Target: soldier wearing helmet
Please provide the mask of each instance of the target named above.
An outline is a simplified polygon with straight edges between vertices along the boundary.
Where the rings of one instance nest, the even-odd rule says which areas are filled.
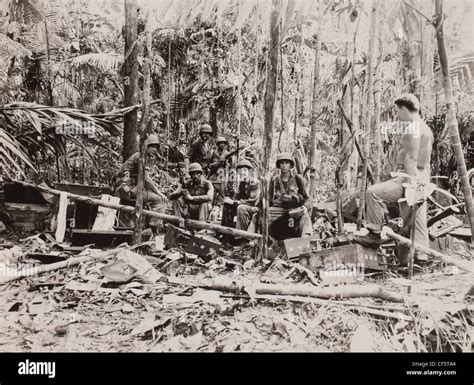
[[[212,152],[211,159],[211,165],[210,163],[211,170],[215,173],[219,173],[214,171],[219,169],[221,167],[225,167],[227,161],[226,157],[229,153],[227,146],[228,146],[228,140],[224,137],[218,137],[216,140],[216,144],[217,148]]]
[[[228,180],[227,166],[230,166],[232,161],[230,154],[228,150],[228,142],[226,138],[221,136],[216,139],[216,144],[217,148],[212,152],[211,156],[210,171],[209,178],[212,182],[215,188],[215,195],[214,202],[221,206],[223,197],[226,193],[226,189]]]
[[[303,176],[293,172],[295,162],[291,154],[286,152],[282,152],[277,156],[276,165],[280,172],[270,180],[269,187],[269,194],[270,198],[269,203],[270,221],[270,225],[275,221],[284,216],[289,218],[286,224],[287,229],[281,229],[284,234],[286,230],[296,230],[291,233],[297,236],[312,236],[312,225],[309,213],[311,212],[311,201],[305,187],[305,182]],[[248,231],[255,232],[257,219],[255,214]]]
[[[209,139],[212,137],[213,133],[212,127],[208,124],[202,124],[199,129],[199,134],[200,138],[191,145],[189,153],[187,157],[187,164],[192,163],[199,163],[203,169],[203,172],[207,175],[210,165],[210,157],[211,157],[209,145]]]
[[[233,223],[233,217],[236,216],[236,229],[246,230],[249,226],[253,215],[258,212],[258,205],[260,198],[260,184],[254,173],[254,168],[248,160],[242,158],[237,165],[237,188],[235,194],[224,199],[224,206],[222,218],[222,225],[227,226],[231,226]]]
[[[211,202],[213,198],[214,191],[213,184],[204,178],[202,166],[198,163],[193,163],[189,165],[188,172],[190,176],[190,179],[181,183],[177,190],[170,195],[170,198],[173,202],[173,210],[175,215],[184,218],[197,220],[205,222],[208,220],[211,209]]]
[[[156,134],[151,134],[147,139],[146,157],[145,162],[145,183],[144,200],[150,207],[154,211],[164,213],[166,208],[166,204],[167,200],[164,194],[161,193],[155,183],[147,174],[147,169],[146,165],[150,158],[155,157],[159,157],[159,140]],[[116,175],[115,194],[122,199],[127,201],[136,199],[137,193],[138,164],[140,157],[139,150],[125,161],[122,167]],[[155,218],[150,218],[150,226],[159,228],[161,221]]]

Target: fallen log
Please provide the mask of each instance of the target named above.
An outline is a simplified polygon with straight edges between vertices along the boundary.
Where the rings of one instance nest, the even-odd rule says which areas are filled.
[[[187,227],[200,230],[203,229],[214,231],[220,233],[248,239],[260,239],[261,235],[241,230],[213,224],[190,219],[185,219],[175,216],[143,209],[143,215],[160,219],[166,222],[172,223],[178,226],[183,225]],[[135,209],[134,207],[104,201],[68,192],[67,195],[67,199],[76,200],[97,206],[105,207],[130,213],[134,213]],[[24,182],[13,180],[14,183],[18,183],[24,186],[36,188],[50,194],[59,195],[64,192],[44,186],[38,186]]]
[[[377,309],[371,307],[358,304],[348,303],[345,301],[329,301],[316,298],[312,298],[297,296],[264,295],[256,295],[252,298],[259,300],[275,300],[305,303],[316,303],[324,306],[331,305],[346,306],[352,308],[350,310],[360,313],[365,313],[379,316],[387,318],[400,319],[402,318],[407,321],[413,321],[413,317],[407,315],[400,310],[396,313]],[[251,299],[251,297],[247,295],[242,295],[224,294],[220,297],[226,298],[241,299],[239,298],[247,299]]]
[[[99,259],[111,256],[123,250],[123,248],[115,248],[117,249],[110,250],[93,255],[69,258],[68,260],[41,266],[35,266],[28,265],[24,266],[19,269],[4,269],[5,276],[0,276],[0,285],[1,285],[24,278],[36,276],[45,273],[77,265],[81,263],[96,259]]]
[[[367,297],[378,298],[393,302],[404,302],[403,296],[398,293],[386,290],[380,286],[372,284],[366,285],[350,285],[322,288],[300,284],[289,285],[254,283],[246,284],[242,282],[238,283],[230,279],[209,280],[205,280],[198,282],[188,282],[180,279],[168,277],[168,283],[177,284],[204,288],[226,292],[231,292],[237,294],[243,293],[251,291],[257,294],[262,294],[281,295],[311,297],[331,299],[329,298],[352,298]]]
[[[435,258],[440,258],[443,262],[454,265],[460,269],[469,272],[474,273],[474,263],[466,261],[459,260],[424,246],[414,243],[414,248],[418,251],[426,254]],[[388,229],[386,233],[388,237],[394,240],[407,247],[409,247],[412,245],[412,241],[409,239],[397,234],[392,230]]]

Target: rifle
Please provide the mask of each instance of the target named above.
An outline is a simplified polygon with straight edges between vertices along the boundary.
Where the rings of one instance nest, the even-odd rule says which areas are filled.
[[[186,187],[186,183],[185,172],[184,174],[181,167],[178,167],[178,171],[179,183],[182,187],[182,189],[185,189]],[[181,192],[177,194],[173,193],[170,194],[169,199],[172,200],[178,199],[181,195],[182,197],[182,192]]]
[[[227,162],[227,160],[237,153],[242,149],[246,147],[252,146],[255,142],[252,142],[252,143],[248,145],[244,145],[240,146],[236,149],[231,152],[224,157],[224,161]],[[218,168],[218,167],[210,171],[208,175],[207,174],[207,179],[214,175]]]

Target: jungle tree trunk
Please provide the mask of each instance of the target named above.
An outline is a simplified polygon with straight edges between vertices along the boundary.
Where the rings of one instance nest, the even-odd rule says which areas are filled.
[[[146,140],[148,130],[150,121],[149,120],[150,101],[151,65],[151,55],[152,37],[147,25],[145,59],[143,70],[144,80],[142,95],[142,115],[139,128],[139,148],[140,154],[138,166],[137,196],[135,210],[135,225],[133,235],[133,243],[136,244],[141,242],[141,237],[143,230],[143,205],[144,199],[145,177]]]
[[[357,50],[357,39],[360,25],[361,15],[359,15],[357,19],[357,24],[355,28],[353,36],[352,49],[351,74],[350,89],[350,119],[353,126],[351,131],[358,131],[360,126],[359,123],[359,105],[355,101],[355,89],[356,85],[355,74],[355,61]],[[352,187],[357,188],[358,181],[359,155],[355,144],[358,137],[354,136],[352,140],[351,150],[352,152],[347,162],[348,178],[347,176],[346,187],[349,191]],[[343,106],[346,107],[345,102],[343,98]],[[345,169],[343,169],[341,174],[344,174]],[[345,127],[349,128],[347,123]],[[345,119],[343,119],[346,123]]]
[[[138,56],[137,33],[137,0],[125,0],[125,52],[123,76],[124,78],[124,107],[132,106],[138,104]],[[122,157],[125,162],[137,149],[137,109],[134,110],[124,115],[124,131]]]
[[[46,87],[48,95],[48,102],[50,106],[54,106],[54,102],[53,91],[51,80],[51,74],[50,55],[50,51],[49,34],[47,20],[45,17],[44,21],[45,33],[46,46],[47,60],[47,74]]]
[[[298,43],[296,57],[295,73],[294,77],[295,81],[295,88],[296,90],[294,100],[294,126],[293,135],[294,145],[296,148],[297,142],[297,134],[298,112],[298,105],[300,89],[300,81],[302,70],[302,66],[301,49],[303,42],[303,26],[301,23],[300,28],[300,42]]]
[[[408,64],[405,68],[404,75],[405,79],[404,83],[408,86],[408,91],[420,98],[420,77],[421,77],[419,53],[416,52],[415,45],[418,37],[416,32],[419,32],[419,27],[416,22],[417,18],[412,15],[413,12],[411,7],[406,4],[402,4],[402,18],[401,22],[406,38],[404,41],[405,49],[405,59]]]
[[[421,70],[420,75],[421,79],[420,86],[420,101],[422,106],[430,99],[425,97],[432,94],[433,84],[433,65],[435,49],[434,44],[434,32],[431,25],[422,17],[420,19],[420,63]],[[419,3],[420,10],[426,15],[434,15],[433,2],[420,0]]]
[[[367,176],[368,164],[370,153],[370,136],[373,111],[373,105],[374,97],[373,99],[374,63],[375,40],[376,34],[377,12],[377,0],[373,0],[371,11],[371,21],[369,39],[368,66],[367,96],[366,123],[364,147],[364,160],[362,174],[362,181],[360,197],[360,204],[357,219],[357,227],[360,228],[362,220],[362,215],[365,208],[365,197],[367,186]]]
[[[269,165],[272,148],[273,137],[274,111],[276,92],[277,78],[280,31],[278,19],[279,17],[279,0],[272,0],[272,6],[270,18],[270,37],[268,59],[268,68],[266,82],[266,89],[264,97],[264,125],[263,148],[263,153],[261,169],[262,198],[262,207],[263,217],[262,230],[261,253],[258,253],[257,258],[267,259],[268,253],[269,207],[269,193],[268,188],[270,173],[270,165]]]
[[[310,152],[309,156],[310,178],[310,194],[311,200],[315,198],[317,187],[317,157],[318,153],[317,146],[317,127],[318,105],[318,99],[320,80],[320,65],[321,43],[320,34],[313,36],[314,42],[315,58],[313,80],[313,89],[312,110],[311,119]]]
[[[379,183],[381,174],[381,154],[382,150],[380,130],[381,118],[381,102],[382,80],[382,75],[381,66],[383,62],[383,49],[381,21],[380,17],[377,19],[376,30],[376,34],[378,41],[378,61],[375,69],[374,92],[374,100],[373,137],[374,149],[372,161],[373,161],[374,179],[374,183]],[[379,16],[383,13],[384,2],[380,2]]]
[[[450,76],[450,72],[448,56],[445,43],[443,27],[444,16],[443,13],[443,4],[442,0],[436,0],[435,4],[436,18],[435,24],[438,47],[439,58],[442,71],[445,101],[447,109],[446,116],[446,122],[450,135],[452,148],[455,156],[456,161],[465,203],[465,210],[469,218],[471,230],[471,243],[474,243],[474,209],[472,203],[472,191],[467,174],[467,170],[460,138],[454,105],[452,87]]]

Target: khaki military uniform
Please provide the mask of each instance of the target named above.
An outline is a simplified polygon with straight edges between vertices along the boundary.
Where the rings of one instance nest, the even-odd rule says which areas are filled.
[[[122,167],[116,175],[115,195],[125,200],[129,200],[136,199],[137,194],[138,163],[140,156],[139,152],[136,152],[124,163]],[[144,202],[150,206],[150,209],[156,212],[164,213],[166,209],[167,199],[160,191],[152,179],[145,175],[145,179]],[[158,225],[160,221],[153,217],[150,221],[150,225]]]
[[[240,203],[232,205],[226,204],[224,205],[222,219],[222,225],[230,227],[233,223],[233,217],[237,216],[236,225],[236,229],[247,230],[254,214],[256,214],[259,210],[258,206],[260,199],[260,186],[259,182],[255,180],[249,181],[241,181],[233,197],[233,201],[240,201]]]
[[[202,177],[199,183],[195,183],[192,179],[187,181],[171,194],[173,202],[172,201],[174,215],[185,218],[197,220],[205,222],[208,220],[211,209],[211,204],[214,193],[214,189],[211,182]],[[189,194],[195,199],[192,202],[185,199],[182,195],[182,190],[184,189],[188,190]]]
[[[188,156],[190,163],[198,163],[202,166],[204,174],[207,175],[209,170],[210,164],[211,155],[210,150],[208,143],[203,141],[201,137],[191,145],[190,150]]]
[[[283,181],[280,175],[274,176],[269,183],[270,200],[269,204],[270,224],[277,219],[295,209],[300,208],[304,209],[302,215],[296,218],[291,218],[292,222],[291,226],[295,226],[300,236],[311,236],[313,232],[310,214],[312,206],[310,198],[305,187],[304,178],[298,174],[292,174],[288,181]],[[248,231],[252,232],[256,232],[257,217],[254,215]],[[283,199],[284,195],[291,195],[291,201],[287,202]]]

